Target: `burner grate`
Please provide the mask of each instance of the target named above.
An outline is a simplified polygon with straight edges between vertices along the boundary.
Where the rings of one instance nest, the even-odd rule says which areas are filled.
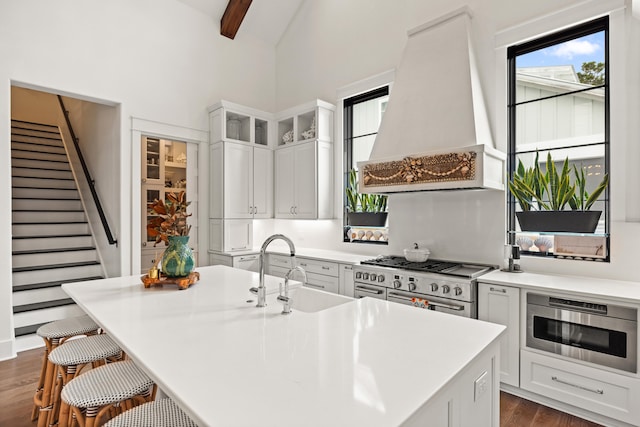
[[[422,262],[417,262],[407,261],[405,258],[396,256],[386,256],[373,259],[362,261],[361,264],[380,266],[387,267],[402,268],[413,271],[434,272],[441,272],[460,265],[457,263],[434,260],[429,260]]]

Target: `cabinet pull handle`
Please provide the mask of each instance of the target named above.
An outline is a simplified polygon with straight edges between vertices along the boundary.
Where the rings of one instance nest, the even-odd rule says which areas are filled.
[[[300,266],[306,267],[308,265],[305,263],[299,263]]]
[[[238,250],[245,249],[247,248],[244,246],[242,247],[235,247],[235,248],[233,247],[230,249],[234,250]]]
[[[552,376],[551,379],[556,382],[583,390],[602,395],[604,394],[604,390],[600,389],[594,389],[584,386],[577,384],[572,383],[558,378],[557,376]]]
[[[294,206],[294,214],[298,215],[296,214],[298,214],[297,210],[297,206]]]
[[[293,207],[294,206],[290,207],[290,213],[293,214],[294,212],[293,211]]]
[[[498,292],[505,293],[507,292],[506,289],[502,288],[498,288],[490,287],[490,291],[493,292]]]
[[[322,266],[322,269],[325,270],[330,270],[330,268],[326,266]]]
[[[304,284],[306,285],[305,286],[317,287],[318,288],[324,289],[326,287],[323,285],[313,284],[308,282]]]

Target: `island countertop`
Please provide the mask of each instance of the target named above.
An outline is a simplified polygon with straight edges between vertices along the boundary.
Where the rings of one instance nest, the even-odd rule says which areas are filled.
[[[184,290],[169,286],[144,289],[139,276],[132,276],[64,284],[63,289],[118,342],[131,358],[154,379],[162,390],[173,399],[201,426],[276,426],[348,425],[389,426],[403,423],[502,334],[503,326],[369,298],[355,300],[315,313],[295,312],[286,316],[281,314],[282,306],[275,299],[280,278],[264,276],[269,293],[266,308],[257,308],[248,288],[258,285],[258,273],[222,266],[197,268],[201,276],[199,282]]]

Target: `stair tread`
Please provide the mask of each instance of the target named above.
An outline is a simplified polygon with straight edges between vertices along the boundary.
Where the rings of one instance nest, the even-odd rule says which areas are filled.
[[[13,307],[13,312],[14,314],[31,311],[57,307],[73,304],[75,303],[73,299],[69,298],[63,298],[65,299],[60,299],[40,302],[36,303],[22,305]]]
[[[48,198],[40,197],[12,197],[13,200],[53,200],[74,201],[79,201],[82,199],[78,198],[56,198],[46,197]]]
[[[43,189],[52,190],[73,191],[77,191],[77,188],[65,188],[51,187],[47,187],[43,188],[43,187],[23,186],[15,186],[15,185],[11,187],[14,189],[18,188],[21,189],[32,189],[39,190]]]
[[[50,180],[65,181],[74,181],[74,179],[72,178],[68,178],[48,177],[28,176],[20,175],[13,175],[12,173],[12,178],[34,179]]]
[[[100,265],[100,262],[96,261],[84,261],[82,262],[77,262],[57,264],[41,265],[37,266],[21,267],[14,267],[12,270],[13,273],[25,272],[30,271],[39,271],[51,269],[69,268],[76,267],[89,266]]]
[[[42,254],[51,253],[72,252],[93,250],[97,249],[92,246],[86,246],[84,247],[58,248],[48,249],[26,250],[20,251],[16,251],[12,252],[12,255],[19,255]]]
[[[62,141],[61,137],[56,138],[43,136],[37,135],[33,135],[17,133],[12,132],[11,135],[12,137],[17,136],[25,137],[42,139],[58,141]],[[36,129],[32,129],[31,131],[36,132],[47,132],[45,131],[41,131]]]
[[[41,213],[62,212],[85,212],[81,209],[72,210],[70,209],[63,209],[65,210],[59,209],[13,209],[12,212],[37,212]]]
[[[85,237],[89,237],[92,235],[89,233],[83,233],[79,234],[73,234],[51,235],[47,235],[25,236],[13,236],[12,239],[35,239],[48,238],[52,238]]]
[[[32,131],[48,133],[59,135],[59,131],[49,130],[35,129],[31,127],[26,127],[12,124],[11,129],[14,130],[21,130]]]
[[[44,323],[39,323],[37,324],[20,327],[14,329],[14,334],[16,338],[28,335],[32,335],[36,333],[37,329],[41,326],[50,322],[42,322]]]
[[[17,119],[11,119],[11,122],[14,123],[14,122],[19,123],[27,124],[32,125],[42,126],[56,128],[57,130],[57,126],[56,125],[41,123],[28,121]]]
[[[70,283],[88,281],[102,279],[104,278],[101,276],[90,276],[86,277],[73,279],[60,280],[48,282],[32,283],[33,284],[15,285],[13,287],[13,292],[17,292],[36,289],[41,289],[59,286],[65,283]]]
[[[72,224],[86,224],[89,222],[85,220],[86,221],[67,221],[45,222],[26,222],[14,223],[11,225],[51,225]]]

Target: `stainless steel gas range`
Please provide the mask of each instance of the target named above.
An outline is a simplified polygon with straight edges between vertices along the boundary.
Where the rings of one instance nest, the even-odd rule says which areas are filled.
[[[364,261],[354,267],[354,282],[356,299],[367,296],[466,317],[477,318],[477,277],[497,267],[492,265],[474,264],[430,259],[424,262],[409,262],[404,257],[394,256],[386,256]]]

